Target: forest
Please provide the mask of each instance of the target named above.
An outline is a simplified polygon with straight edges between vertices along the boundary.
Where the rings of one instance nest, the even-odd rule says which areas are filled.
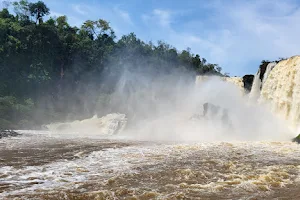
[[[96,113],[102,113],[110,96],[114,91],[117,83],[124,71],[150,75],[154,80],[169,74],[184,74],[191,77],[202,74],[223,76],[220,67],[216,64],[207,63],[206,59],[192,53],[190,49],[178,50],[172,46],[162,41],[142,41],[133,33],[117,37],[109,22],[104,19],[92,20],[86,20],[79,28],[68,23],[67,16],[50,17],[50,9],[43,1],[33,2],[22,0],[17,2],[7,2],[5,7],[0,12],[0,129],[10,129],[37,128],[42,124],[69,119],[80,119],[91,116]]]

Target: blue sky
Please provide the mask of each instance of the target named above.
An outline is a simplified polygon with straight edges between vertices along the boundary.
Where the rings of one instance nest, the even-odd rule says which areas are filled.
[[[190,47],[192,52],[206,58],[209,62],[218,64],[223,68],[223,72],[229,72],[231,76],[237,75],[239,76],[250,73],[254,74],[257,70],[260,61],[264,59],[271,60],[281,57],[289,57],[295,55],[300,54],[300,0],[184,0],[73,0],[43,0],[50,8],[52,16],[67,15],[69,23],[73,25],[79,26],[87,19],[97,19],[101,18],[107,20],[115,31],[118,37],[131,32],[135,32],[138,37],[145,41],[154,41],[161,40],[170,44],[180,50]]]

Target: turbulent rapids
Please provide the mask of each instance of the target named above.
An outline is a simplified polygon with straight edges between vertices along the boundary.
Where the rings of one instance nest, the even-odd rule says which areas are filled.
[[[298,144],[289,142],[233,142],[227,143],[223,142],[201,143],[173,143],[143,142],[119,140],[82,139],[62,138],[50,137],[47,132],[25,132],[22,138],[14,138],[1,140],[0,195],[2,199],[195,199],[199,198],[214,199],[244,199],[248,198],[269,199],[279,196],[297,200],[300,196],[298,191],[300,184],[300,150]]]
[[[177,85],[165,78],[162,83],[152,83],[142,77],[126,75],[122,78],[110,104],[113,113],[100,117],[96,115],[91,118],[70,122],[47,124],[44,131],[25,131],[19,130],[15,137],[3,137],[0,141],[0,199],[207,199],[275,199],[280,197],[288,199],[300,199],[300,146],[293,142],[300,119],[299,99],[300,91],[300,60],[297,56],[277,63],[270,63],[255,75],[250,94],[245,89],[244,78],[228,77],[223,78],[203,76],[196,77],[196,83],[189,84],[176,77],[177,82],[184,82]]]

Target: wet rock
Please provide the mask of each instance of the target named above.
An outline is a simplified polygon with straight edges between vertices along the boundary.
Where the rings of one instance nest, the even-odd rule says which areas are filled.
[[[300,134],[291,141],[296,142],[299,144],[300,144]]]
[[[262,82],[263,80],[263,78],[267,68],[268,64],[272,62],[267,61],[263,61],[259,67],[260,72],[259,77]]]
[[[217,105],[212,104],[212,103],[207,102],[203,104],[203,113],[201,114],[197,113],[193,114],[190,118],[190,120],[200,120],[202,119],[215,120],[220,122],[221,121],[225,126],[232,127],[232,125],[231,121],[229,117],[229,113],[228,109],[223,108]]]
[[[244,75],[243,78],[244,88],[246,92],[250,92],[252,88],[254,77],[254,75],[250,75],[252,74],[248,75]]]
[[[12,130],[0,130],[0,139],[4,137],[14,137],[22,135]]]
[[[209,103],[204,103],[203,106],[203,116],[206,116],[210,110],[212,117],[215,117],[219,111],[220,110],[220,106],[217,106],[213,104]]]

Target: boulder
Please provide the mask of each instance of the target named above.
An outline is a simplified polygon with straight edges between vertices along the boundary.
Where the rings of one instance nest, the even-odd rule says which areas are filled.
[[[218,113],[220,109],[220,106],[217,106],[213,104],[209,103],[204,103],[203,106],[203,115],[204,117],[207,116],[208,112],[210,112],[211,117],[214,118]]]
[[[296,142],[299,144],[300,144],[300,133],[297,137],[293,138],[294,139],[291,141]]]
[[[14,131],[10,130],[0,130],[0,139],[4,137],[14,137],[22,135]]]

